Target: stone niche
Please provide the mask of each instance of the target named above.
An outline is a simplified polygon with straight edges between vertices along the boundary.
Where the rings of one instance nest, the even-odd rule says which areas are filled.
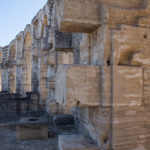
[[[87,33],[91,32],[100,26],[100,5],[96,2],[98,1],[84,0],[56,0],[57,19],[58,19],[59,30],[63,32],[78,32]]]
[[[54,41],[53,45],[54,43],[53,47],[54,45],[54,50],[58,52],[72,52],[73,51],[72,46],[72,34],[70,33],[61,32],[57,31],[54,31]]]
[[[100,67],[96,66],[84,65],[59,65],[58,68],[56,75],[55,90],[56,90],[55,97],[56,101],[60,104],[64,106],[72,107],[77,106],[99,106],[100,104]]]

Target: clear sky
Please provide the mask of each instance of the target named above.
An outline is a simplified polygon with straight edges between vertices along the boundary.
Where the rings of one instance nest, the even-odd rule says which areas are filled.
[[[23,31],[26,25],[26,24],[30,24],[33,18],[42,7],[46,4],[47,0],[0,0],[0,46],[4,46],[9,44],[15,37],[20,31]]]

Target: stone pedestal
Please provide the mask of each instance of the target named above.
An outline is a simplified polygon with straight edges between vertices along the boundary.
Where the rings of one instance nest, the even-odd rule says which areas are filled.
[[[49,127],[48,119],[46,118],[41,117],[39,118],[35,117],[27,118],[29,117],[25,118],[26,117],[22,118],[21,119],[17,126],[17,132],[18,140],[25,140],[40,139],[47,139],[48,137],[48,125]]]

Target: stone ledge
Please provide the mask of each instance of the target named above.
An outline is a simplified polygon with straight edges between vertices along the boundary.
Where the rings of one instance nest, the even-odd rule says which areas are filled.
[[[58,142],[59,150],[99,150],[99,149],[90,139],[83,137],[85,136],[79,135],[59,135],[58,140]]]

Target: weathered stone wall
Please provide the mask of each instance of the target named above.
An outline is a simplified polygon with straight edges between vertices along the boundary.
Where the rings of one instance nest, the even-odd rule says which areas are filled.
[[[146,56],[150,57],[147,51],[148,42],[146,45],[146,40],[148,40],[148,30],[147,30],[149,18],[144,18],[149,14],[149,5],[143,1],[134,1],[138,6],[132,3],[133,1],[130,4],[125,1],[108,1],[108,3],[104,1],[77,1],[76,2],[64,0],[63,3],[58,2],[57,8],[59,27],[60,31],[71,32],[81,32],[83,33],[88,32],[88,34],[83,34],[81,39],[81,34],[76,34],[73,42],[75,46],[74,53],[80,51],[80,60],[77,64],[88,64],[96,66],[100,66],[101,70],[100,94],[99,100],[101,104],[97,107],[81,107],[80,105],[73,111],[81,125],[83,125],[86,130],[86,134],[89,133],[102,149],[141,149],[146,150],[149,146],[149,137],[137,138],[144,135],[148,136],[148,128],[142,129],[150,123],[147,118],[149,115],[148,111],[150,108],[143,106],[144,100],[148,98],[148,94],[146,94],[148,90],[147,73],[143,76],[141,70],[146,64],[148,71],[148,60]],[[92,18],[94,13],[98,15],[93,8],[95,8],[99,2],[102,2],[108,5],[101,5],[98,10],[100,11],[99,27],[95,27],[98,22],[96,17]],[[69,92],[65,95],[69,94],[70,88],[75,83],[69,84],[70,79],[69,72],[62,81],[67,81],[69,86],[64,92]],[[147,84],[143,86],[142,81],[145,75]],[[123,24],[129,25],[131,26],[125,26],[119,27]],[[121,61],[121,63],[117,63],[116,60]],[[143,93],[147,98],[142,97]],[[70,106],[70,99],[67,99]],[[127,137],[134,137],[133,140]],[[87,17],[85,12],[89,12]],[[145,114],[142,118],[143,111]],[[83,6],[87,3],[87,7]],[[138,19],[141,17],[146,19]],[[75,98],[79,98],[77,94]],[[59,15],[63,13],[66,15]],[[70,78],[73,79],[75,75]],[[142,93],[143,87],[145,89]],[[80,15],[79,12],[81,13],[84,15]],[[75,39],[80,39],[79,41]]]
[[[60,113],[64,114],[72,113],[75,117],[83,132],[94,139],[98,145],[103,150],[113,149],[118,150],[149,150],[150,143],[149,134],[149,128],[150,124],[149,117],[150,103],[149,96],[149,64],[150,66],[149,44],[150,10],[150,0],[86,0],[49,0],[47,4],[38,13],[32,20],[31,25],[27,25],[24,31],[19,33],[13,41],[7,46],[2,48],[3,55],[1,64],[2,74],[2,90],[8,90],[11,92],[17,92],[23,95],[27,92],[36,92],[39,96],[40,108],[50,113]]]

